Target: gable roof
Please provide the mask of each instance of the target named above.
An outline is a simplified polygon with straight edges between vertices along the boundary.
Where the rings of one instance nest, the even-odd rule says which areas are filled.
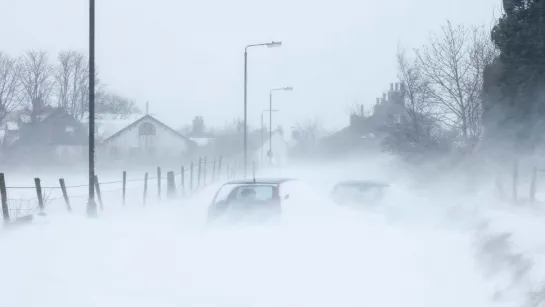
[[[103,144],[110,141],[120,135],[124,132],[136,127],[137,125],[146,120],[149,120],[155,123],[159,126],[162,127],[171,132],[177,136],[185,140],[188,144],[192,146],[196,146],[197,144],[193,141],[185,136],[184,136],[177,131],[160,121],[154,117],[148,114],[147,114],[142,117],[138,119],[124,128],[118,131],[104,140],[102,143]]]
[[[64,145],[83,146],[88,144],[88,133],[84,126],[71,115],[61,108],[51,109],[51,112],[43,119],[35,123],[23,124],[20,129],[17,140],[12,144],[17,146],[52,145]],[[70,131],[66,130],[68,127],[72,127]]]

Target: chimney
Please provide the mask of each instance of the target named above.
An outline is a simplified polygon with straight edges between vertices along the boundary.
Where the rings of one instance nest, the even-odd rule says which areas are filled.
[[[404,91],[405,88],[404,83],[400,83],[400,91]]]
[[[380,98],[376,98],[376,103],[377,105],[380,104],[380,100],[381,102]]]
[[[385,93],[383,93],[382,102],[386,102],[387,100],[387,94]]]
[[[357,117],[359,117],[355,114],[351,114],[353,115],[350,115],[349,123],[350,129],[355,129],[355,128],[357,121]]]
[[[396,82],[395,85],[395,91],[399,91],[399,86],[400,84]]]
[[[193,126],[192,133],[196,135],[200,135],[204,133],[204,120],[202,116],[195,116],[193,120]]]
[[[390,83],[390,91],[394,91],[394,83]]]
[[[362,103],[360,106],[360,116],[364,117],[362,116],[364,116],[364,106]]]

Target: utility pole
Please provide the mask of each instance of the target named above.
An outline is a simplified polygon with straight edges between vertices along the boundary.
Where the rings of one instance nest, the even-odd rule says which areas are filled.
[[[262,112],[261,115],[261,134],[260,151],[260,166],[262,169],[263,165],[263,155],[264,137],[264,116],[263,118],[264,112]]]
[[[272,91],[270,91],[269,104],[269,127],[270,125],[269,133],[269,155],[268,153],[270,165],[272,165],[272,154],[273,156],[272,149],[272,132],[273,128],[272,123]]]
[[[294,87],[285,87],[281,88],[278,88],[270,90],[269,103],[269,110],[270,114],[269,122],[270,126],[269,137],[269,150],[267,156],[268,154],[270,164],[272,165],[272,159],[273,155],[272,148],[272,137],[273,131],[272,133],[273,128],[272,123],[272,111],[273,113],[272,106],[272,96],[273,92],[278,91],[292,91]]]
[[[244,135],[244,178],[246,178],[247,174],[247,51],[248,47],[245,48],[244,57],[244,127],[243,131]]]
[[[97,205],[95,199],[95,189],[94,185],[95,177],[95,0],[89,0],[89,57],[89,138],[88,142],[89,150],[89,197],[87,207],[87,213],[88,217],[97,217]]]

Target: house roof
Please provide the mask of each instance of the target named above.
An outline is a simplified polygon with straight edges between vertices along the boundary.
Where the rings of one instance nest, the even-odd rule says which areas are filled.
[[[96,114],[95,121],[95,128],[97,132],[97,136],[103,139],[105,139],[111,136],[129,125],[143,116],[142,114],[132,114],[127,116],[123,116],[112,114]],[[88,125],[88,118],[86,114],[81,121],[83,124]]]
[[[22,145],[86,145],[88,133],[84,126],[71,115],[61,108],[58,108],[51,111],[45,118],[34,124],[24,124],[21,128],[19,138],[15,144]],[[70,133],[65,129],[69,127],[73,128]]]
[[[131,129],[135,127],[142,122],[146,120],[149,120],[153,122],[171,132],[177,136],[185,140],[190,144],[196,146],[196,143],[190,139],[185,136],[184,136],[177,131],[160,121],[154,117],[148,114],[146,114],[140,118],[130,124],[124,128],[118,131],[104,140],[102,143],[106,143],[117,137],[122,134],[122,133]]]

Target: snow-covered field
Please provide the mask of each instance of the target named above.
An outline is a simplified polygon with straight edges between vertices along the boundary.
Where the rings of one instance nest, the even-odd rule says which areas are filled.
[[[0,273],[2,306],[18,307],[39,306],[373,306],[457,306],[526,306],[529,291],[539,286],[545,258],[541,236],[545,214],[536,208],[515,208],[499,204],[485,184],[471,193],[440,180],[433,184],[422,185],[387,159],[364,164],[295,167],[273,170],[260,175],[296,177],[302,180],[298,194],[289,199],[296,205],[280,223],[271,225],[211,228],[204,225],[205,209],[219,183],[210,186],[189,199],[155,202],[150,201],[149,206],[121,206],[116,198],[104,196],[109,208],[97,220],[88,220],[78,211],[70,215],[64,212],[37,218],[33,224],[0,233],[0,263],[4,264]],[[369,178],[388,180],[393,186],[382,207],[356,212],[338,208],[326,200],[329,190],[337,179]],[[141,202],[141,188],[137,187],[133,196]],[[511,238],[502,237],[502,233],[513,233]]]

